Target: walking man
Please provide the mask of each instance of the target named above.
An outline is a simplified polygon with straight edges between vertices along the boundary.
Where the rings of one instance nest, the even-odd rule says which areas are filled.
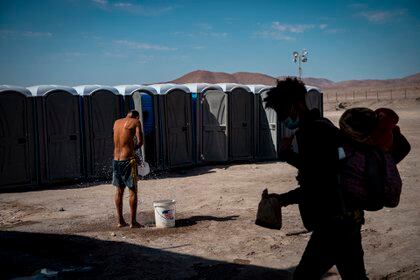
[[[123,195],[126,186],[129,190],[130,195],[129,200],[131,219],[130,227],[132,228],[141,226],[136,220],[137,204],[137,164],[135,157],[135,150],[140,149],[143,144],[143,138],[140,121],[139,112],[135,110],[131,110],[126,117],[115,121],[113,129],[114,131],[114,149],[113,172],[113,178],[112,183],[116,188],[115,199],[118,221],[118,227],[122,227],[127,226],[122,214],[123,206]],[[135,142],[135,137],[137,141]]]
[[[292,204],[298,204],[303,224],[312,234],[301,260],[294,273],[294,279],[320,279],[332,266],[336,265],[342,279],[367,279],[363,258],[364,254],[361,241],[361,226],[364,222],[363,211],[357,209],[349,211],[345,207],[343,199],[337,187],[338,162],[337,143],[339,135],[339,130],[328,119],[321,117],[318,109],[309,110],[306,104],[305,97],[307,92],[303,82],[295,78],[288,78],[282,81],[278,81],[278,86],[269,91],[266,100],[266,107],[273,108],[277,113],[279,119],[290,129],[298,129],[295,134],[298,148],[298,153],[293,152],[290,148],[291,141],[283,142],[282,158],[298,169],[297,179],[300,187],[283,194],[273,194],[283,207]]]

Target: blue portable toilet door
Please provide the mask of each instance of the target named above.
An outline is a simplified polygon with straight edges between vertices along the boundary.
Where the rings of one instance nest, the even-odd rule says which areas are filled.
[[[142,124],[143,138],[143,143],[142,152],[146,161],[153,167],[157,167],[158,163],[157,152],[158,146],[157,132],[155,128],[155,118],[154,97],[147,93],[138,91],[133,93],[132,97],[133,101],[134,109],[140,113],[140,120]]]
[[[0,179],[0,186],[14,185],[19,184],[27,184],[31,182],[31,169],[36,167],[31,165],[34,151],[30,145],[34,145],[29,131],[31,125],[30,120],[33,117],[28,115],[31,113],[27,110],[30,108],[28,98],[22,94],[11,91],[0,94]]]
[[[227,125],[227,96],[222,90],[209,90],[204,93],[201,106],[202,118],[202,160],[210,162],[224,162],[228,160],[228,148]]]
[[[45,102],[45,115],[44,124],[46,129],[47,143],[47,172],[49,180],[57,180],[81,178],[82,174],[81,169],[81,147],[79,115],[79,106],[78,97],[71,95],[66,92],[57,91],[47,95]]]
[[[192,164],[193,160],[192,151],[192,136],[191,113],[191,100],[189,95],[180,90],[174,90],[166,95],[166,109],[167,139],[167,154],[170,167],[184,166]]]
[[[111,92],[102,90],[94,93],[91,96],[90,108],[91,112],[90,116],[91,128],[91,138],[90,142],[92,154],[91,158],[93,167],[93,174],[102,178],[110,178],[112,174],[112,164],[114,143],[113,142],[113,125],[116,120],[120,118],[121,114],[121,103],[119,97]]]
[[[257,104],[258,108],[258,139],[257,154],[258,158],[263,159],[273,159],[277,158],[277,118],[276,114],[274,110],[269,108],[264,108],[262,100],[266,97],[267,93],[265,91],[258,95],[257,96],[258,100]]]
[[[231,132],[229,136],[230,144],[229,142],[230,156],[232,160],[244,160],[252,158],[253,149],[252,144],[253,130],[252,119],[252,108],[253,98],[252,94],[243,89],[237,89],[230,93],[229,111],[230,123],[231,125],[230,130]]]

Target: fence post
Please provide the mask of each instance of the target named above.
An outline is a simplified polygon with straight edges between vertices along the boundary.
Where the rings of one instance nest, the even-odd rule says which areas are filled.
[[[365,90],[365,98],[367,101],[367,90]]]
[[[392,101],[393,99],[393,93],[391,92],[393,92],[391,88],[390,95]]]
[[[406,100],[407,96],[407,89],[405,89],[404,92],[404,97]]]
[[[377,101],[379,101],[379,91],[377,89],[376,93],[377,97]]]
[[[355,91],[353,91],[353,102],[355,99]]]
[[[338,97],[337,92],[335,92],[336,102],[338,102]]]

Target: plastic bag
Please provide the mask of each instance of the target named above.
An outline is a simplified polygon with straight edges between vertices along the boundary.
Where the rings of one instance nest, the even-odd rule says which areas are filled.
[[[269,190],[265,189],[262,194],[261,202],[259,202],[255,224],[267,228],[272,229],[276,229],[280,230],[282,226],[282,221],[281,206],[277,198],[272,196],[267,195]]]

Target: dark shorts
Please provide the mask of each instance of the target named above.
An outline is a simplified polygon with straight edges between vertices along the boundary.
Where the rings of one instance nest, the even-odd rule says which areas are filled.
[[[136,159],[127,159],[129,160],[124,160],[120,161],[116,160],[113,160],[113,178],[112,183],[114,186],[121,187],[127,187],[130,189],[136,189],[137,187],[137,164],[135,160]]]

